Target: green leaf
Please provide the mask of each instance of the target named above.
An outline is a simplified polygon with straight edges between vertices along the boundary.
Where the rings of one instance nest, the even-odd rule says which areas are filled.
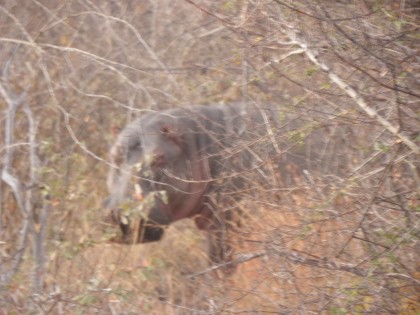
[[[314,66],[313,67],[307,68],[305,71],[306,76],[310,77],[314,75],[317,72],[318,68]]]
[[[73,298],[73,299],[82,305],[88,306],[91,305],[97,301],[95,300],[97,300],[95,296],[88,294],[82,294]]]

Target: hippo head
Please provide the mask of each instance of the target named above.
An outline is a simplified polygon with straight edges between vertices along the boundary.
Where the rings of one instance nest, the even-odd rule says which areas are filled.
[[[199,155],[199,143],[196,139],[191,121],[182,117],[159,113],[150,113],[128,125],[120,134],[110,153],[111,167],[108,177],[108,189],[110,194],[104,203],[104,212],[105,221],[119,225],[122,235],[121,243],[142,243],[160,240],[164,232],[164,227],[172,222],[183,218],[190,217],[196,214],[206,186],[205,182],[207,165],[206,159]]]

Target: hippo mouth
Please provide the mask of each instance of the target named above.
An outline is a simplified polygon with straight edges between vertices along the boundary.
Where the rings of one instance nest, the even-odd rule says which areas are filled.
[[[154,191],[145,196],[140,203],[131,200],[121,204],[120,208],[112,213],[115,222],[117,222],[120,228],[121,234],[111,239],[112,242],[124,244],[146,243],[160,240],[164,234],[165,226],[169,225],[172,221],[168,204],[168,199],[166,191]]]

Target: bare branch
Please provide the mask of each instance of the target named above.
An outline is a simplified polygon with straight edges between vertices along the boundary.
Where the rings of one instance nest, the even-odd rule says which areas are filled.
[[[13,255],[13,264],[5,271],[5,266],[1,266],[2,271],[1,284],[3,286],[8,284],[12,278],[17,272],[22,262],[26,247],[28,235],[30,231],[30,223],[28,219],[28,209],[25,201],[23,184],[12,174],[11,168],[13,161],[14,142],[15,118],[17,110],[26,98],[26,91],[17,97],[13,97],[11,92],[7,91],[0,81],[0,93],[8,105],[5,128],[5,145],[3,159],[3,163],[4,165],[1,174],[1,178],[11,189],[15,197],[19,209],[23,216],[23,223],[19,233],[19,244],[17,249]],[[3,70],[2,79],[8,84],[8,62]]]
[[[303,49],[308,58],[316,65],[327,74],[331,81],[343,90],[348,96],[352,98],[359,107],[370,117],[377,121],[390,132],[396,136],[411,149],[414,153],[419,154],[420,150],[418,146],[411,140],[401,133],[400,133],[398,128],[394,126],[379,114],[372,108],[368,106],[366,102],[354,89],[335,73],[323,62],[318,58],[319,54],[315,50],[310,48],[304,41],[298,37],[293,29],[289,27],[290,28],[285,28],[285,32],[292,41]]]
[[[358,267],[343,263],[339,263],[325,259],[320,259],[308,258],[301,254],[296,251],[290,250],[281,250],[275,249],[275,251],[269,253],[265,252],[261,252],[245,254],[241,254],[236,258],[231,261],[224,263],[211,266],[211,267],[197,273],[188,276],[188,278],[193,278],[210,272],[216,270],[223,268],[236,266],[236,265],[247,262],[254,259],[264,257],[271,258],[275,258],[272,256],[281,256],[294,263],[313,266],[320,268],[332,270],[343,271],[351,273],[359,276],[364,277],[368,276],[368,272]]]
[[[24,203],[23,190],[21,184],[17,178],[11,173],[11,167],[13,160],[14,148],[13,144],[14,138],[13,134],[14,132],[14,126],[15,116],[18,108],[22,103],[26,96],[26,92],[22,93],[18,98],[14,98],[10,94],[3,86],[0,81],[0,93],[3,97],[8,105],[8,109],[7,114],[5,128],[5,144],[3,160],[3,167],[1,177],[11,188],[14,194],[20,210],[25,216],[27,214],[27,210]]]
[[[123,19],[108,15],[103,14],[98,12],[91,11],[89,12],[82,12],[77,15],[83,15],[87,14],[91,15],[95,15],[114,21],[121,23],[128,27],[135,35],[137,39],[143,46],[149,54],[156,62],[162,69],[164,69],[167,74],[170,74],[170,72],[154,51],[152,49],[144,39],[140,33],[134,26]],[[172,83],[176,85],[176,82],[169,75],[169,79],[170,78]]]
[[[22,263],[23,259],[27,246],[27,242],[28,236],[30,232],[30,224],[29,220],[25,219],[21,228],[19,231],[19,241],[18,246],[15,251],[12,257],[12,265],[8,268],[4,265],[4,261],[0,266],[0,287],[7,286],[18,271]]]
[[[239,264],[247,262],[251,260],[265,256],[267,254],[264,252],[256,252],[258,253],[243,254],[239,254],[238,257],[232,260],[225,263],[214,265],[202,271],[186,276],[189,278],[194,278],[201,275],[223,268],[232,267],[236,266]]]
[[[327,259],[321,259],[309,258],[303,255],[296,251],[283,249],[283,250],[275,249],[274,254],[283,257],[292,262],[295,263],[312,266],[325,269],[348,272],[354,274],[358,276],[364,277],[368,276],[368,272],[358,267],[348,264],[335,262]]]

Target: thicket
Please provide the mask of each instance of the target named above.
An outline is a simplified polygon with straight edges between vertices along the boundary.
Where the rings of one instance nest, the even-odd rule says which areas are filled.
[[[0,314],[7,314],[265,314],[418,314],[420,310],[419,203],[420,171],[419,167],[420,107],[419,72],[419,7],[417,1],[241,0],[213,1],[180,1],[2,0],[0,4],[0,169]],[[298,146],[322,129],[324,139],[318,148],[324,157],[321,172],[306,172],[297,186],[286,190],[279,186],[245,195],[236,205],[242,209],[241,226],[232,236],[237,262],[236,272],[229,276],[208,268],[205,239],[188,220],[174,224],[160,243],[125,247],[107,242],[109,232],[100,222],[101,203],[106,194],[107,152],[120,129],[142,111],[228,102],[251,102],[257,104],[273,104],[286,125],[289,114],[300,121],[299,128],[285,134],[275,133],[276,140]],[[344,168],[333,171],[329,168],[342,164]],[[272,182],[281,182],[273,172]]]

